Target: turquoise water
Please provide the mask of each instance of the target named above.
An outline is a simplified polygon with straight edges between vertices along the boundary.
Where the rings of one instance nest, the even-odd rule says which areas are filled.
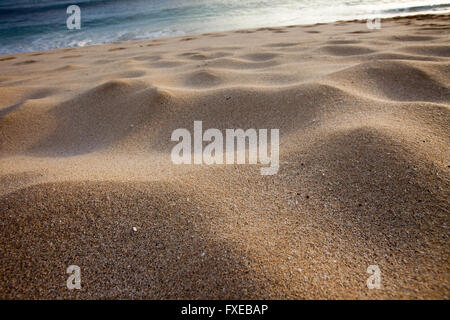
[[[274,26],[328,22],[339,20],[372,18],[421,13],[450,12],[450,1],[428,0],[421,1],[401,0],[388,1],[378,0],[355,0],[351,1],[337,0],[264,0],[260,1],[252,0],[84,0],[78,1],[56,0],[0,0],[0,53],[7,53],[89,45],[111,42],[162,37],[267,26]],[[66,24],[68,5],[77,4],[81,10],[81,30],[68,30]]]

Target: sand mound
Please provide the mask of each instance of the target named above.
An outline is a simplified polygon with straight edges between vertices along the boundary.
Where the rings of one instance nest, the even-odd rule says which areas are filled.
[[[425,101],[448,102],[450,99],[450,91],[445,82],[441,82],[433,77],[433,73],[428,69],[428,65],[416,63],[413,66],[411,63],[396,61],[387,61],[381,62],[377,61],[357,65],[348,69],[339,72],[329,77],[340,84],[345,84],[371,96],[380,98],[384,97],[390,100],[399,101]],[[357,78],[358,81],[352,80]],[[448,81],[448,77],[445,81]]]
[[[187,298],[193,295],[205,298],[236,296],[253,281],[256,288],[258,280],[249,278],[243,283],[238,281],[240,274],[249,273],[244,258],[210,235],[207,226],[214,222],[211,218],[198,213],[195,202],[186,200],[190,194],[168,185],[105,183],[70,183],[37,185],[9,195],[1,207],[8,208],[1,225],[7,227],[2,235],[3,243],[1,256],[14,252],[2,266],[7,270],[13,270],[17,264],[22,265],[24,272],[12,276],[3,272],[1,277],[3,298],[28,296],[27,282],[33,282],[43,294],[40,298],[53,298],[60,295],[60,289],[52,283],[64,283],[66,276],[59,271],[68,263],[92,267],[84,276],[98,280],[84,282],[83,286],[92,298],[106,297],[117,298],[127,296],[135,298]],[[12,208],[28,205],[34,209],[25,214],[17,212]],[[38,275],[25,270],[33,266],[42,270]],[[219,286],[216,278],[219,274],[224,279],[223,286]],[[93,292],[101,288],[103,294],[99,296]],[[63,296],[85,298],[83,294]],[[42,212],[41,205],[49,206]],[[31,199],[29,194],[36,194]]]

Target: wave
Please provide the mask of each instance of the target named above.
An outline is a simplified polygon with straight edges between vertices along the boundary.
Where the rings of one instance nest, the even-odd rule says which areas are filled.
[[[324,0],[309,1],[305,0],[285,0],[277,2],[249,0],[145,0],[82,0],[77,2],[81,9],[81,30],[66,30],[66,7],[74,3],[70,0],[43,0],[39,2],[28,0],[3,0],[0,4],[0,54],[28,51],[53,49],[66,47],[92,45],[118,41],[124,41],[222,31],[253,28],[322,23],[344,20],[365,19],[375,17],[381,18],[421,13],[450,12],[450,3],[438,0],[410,1],[399,0],[390,2],[370,0],[351,2],[343,0],[336,0],[331,4]]]
[[[386,14],[395,13],[410,13],[423,12],[439,10],[445,10],[450,9],[450,3],[445,3],[447,4],[424,5],[420,6],[411,6],[407,7],[382,10],[381,13],[388,13]]]

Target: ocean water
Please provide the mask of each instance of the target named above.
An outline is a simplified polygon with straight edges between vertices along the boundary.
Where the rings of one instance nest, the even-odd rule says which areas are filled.
[[[450,12],[450,1],[428,0],[393,0],[389,1],[381,0],[170,0],[82,0],[78,1],[58,0],[0,0],[0,53],[20,52],[77,46],[83,46],[111,42],[163,37],[268,26],[275,26],[329,22],[340,20],[359,19],[425,13]],[[76,4],[81,8],[81,28],[77,30],[69,30],[66,25],[66,21],[69,16],[66,12],[67,6]]]

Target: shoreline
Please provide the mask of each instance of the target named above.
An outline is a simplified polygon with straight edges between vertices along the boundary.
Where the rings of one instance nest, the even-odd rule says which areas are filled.
[[[239,32],[254,31],[258,30],[294,27],[312,27],[320,25],[324,25],[344,23],[358,23],[365,24],[369,18],[365,19],[338,20],[329,22],[320,22],[312,24],[277,25],[275,26],[258,27],[239,29],[232,29],[219,31],[209,32],[197,33],[156,38],[146,38],[135,40],[118,41],[106,42],[97,44],[82,46],[63,47],[51,49],[28,51],[24,51],[9,53],[0,53],[0,57],[13,55],[46,52],[51,52],[57,50],[87,48],[105,45],[133,43],[143,41],[148,41],[155,40],[153,41],[163,40],[201,36],[215,34]],[[433,16],[450,16],[450,11],[445,12],[435,13],[426,13],[408,14],[389,17],[379,18],[382,21],[394,21],[400,19],[407,19],[411,17],[420,18],[430,18]],[[378,18],[375,13],[372,18]]]

